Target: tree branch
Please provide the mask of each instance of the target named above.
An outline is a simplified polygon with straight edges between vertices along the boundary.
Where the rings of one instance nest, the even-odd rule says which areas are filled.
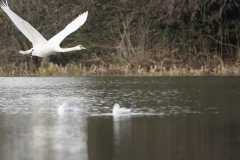
[[[238,49],[240,48],[236,45],[225,43],[223,43],[216,39],[212,36],[211,35],[207,35],[193,31],[194,30],[187,30],[195,34],[201,35],[202,36],[207,37],[222,45],[233,47]]]

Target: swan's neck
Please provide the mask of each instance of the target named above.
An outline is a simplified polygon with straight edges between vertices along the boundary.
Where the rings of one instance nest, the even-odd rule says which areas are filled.
[[[58,114],[63,114],[64,112],[65,105],[61,105],[58,109]]]
[[[82,50],[78,47],[80,46],[75,46],[77,47],[65,48],[60,48],[60,47],[56,49],[56,52],[69,52],[78,50]]]

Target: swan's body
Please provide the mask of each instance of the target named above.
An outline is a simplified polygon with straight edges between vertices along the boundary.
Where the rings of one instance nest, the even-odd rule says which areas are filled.
[[[113,111],[112,111],[114,116],[125,115],[131,112],[131,109],[121,108],[120,109],[120,105],[116,103],[116,105],[115,103],[113,107]]]
[[[76,108],[69,107],[65,101],[61,106],[58,107],[58,114],[61,115],[73,113],[79,110]]]
[[[69,24],[60,32],[49,40],[48,41],[35,29],[27,22],[14,13],[8,6],[7,1],[6,2],[6,3],[2,2],[0,6],[10,18],[20,31],[32,42],[33,46],[34,47],[26,51],[21,51],[18,53],[24,54],[41,57],[45,57],[55,53],[56,52],[68,52],[85,49],[87,49],[81,46],[83,45],[79,45],[75,47],[69,48],[62,48],[61,49],[60,44],[64,38],[65,38],[70,34],[75,31],[81,26],[84,24],[87,18],[88,12],[86,12],[80,15],[73,21]]]

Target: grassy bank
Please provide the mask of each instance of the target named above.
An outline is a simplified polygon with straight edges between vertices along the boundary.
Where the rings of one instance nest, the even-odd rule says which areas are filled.
[[[80,63],[79,64],[69,63],[64,66],[51,63],[47,65],[43,65],[43,62],[39,68],[28,67],[27,63],[24,63],[17,66],[13,64],[8,66],[0,67],[0,76],[111,76],[115,75],[130,76],[205,76],[209,75],[214,76],[230,76],[228,75],[239,76],[240,74],[240,65],[219,65],[215,67],[211,68],[207,68],[206,66],[202,66],[198,69],[188,68],[190,67],[179,65],[180,66],[173,65],[169,66],[159,65],[154,65],[146,67],[139,65],[134,66],[132,65],[121,65],[123,66],[108,64],[110,65],[99,64],[101,65],[96,65],[92,64],[90,67],[86,67]]]
[[[197,0],[193,1],[177,0],[179,1],[166,0],[162,1],[156,0],[147,1],[143,0],[105,1],[92,0],[75,1],[33,0],[35,1],[19,0],[12,0],[8,3],[11,9],[35,27],[46,39],[50,38],[61,30],[76,17],[83,12],[88,11],[89,15],[85,24],[75,32],[67,37],[60,46],[64,48],[75,46],[80,44],[87,48],[87,50],[68,53],[59,53],[50,57],[50,63],[47,65],[40,64],[42,60],[35,57],[30,58],[18,54],[19,50],[27,50],[31,48],[31,43],[19,31],[9,18],[4,12],[0,12],[0,28],[1,32],[0,51],[0,76],[80,76],[103,75],[133,75],[156,76],[183,76],[187,75],[191,76],[210,75],[239,75],[240,49],[240,21],[239,23],[240,12],[239,8],[240,2],[236,1],[219,1],[213,0],[203,1]]]

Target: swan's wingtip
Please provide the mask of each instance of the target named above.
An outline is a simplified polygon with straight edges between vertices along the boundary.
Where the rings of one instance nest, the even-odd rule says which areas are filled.
[[[5,1],[7,2],[2,1],[0,5],[2,7],[8,7],[8,3],[7,0]]]
[[[80,17],[84,17],[87,18],[88,14],[88,11],[86,11],[82,13],[78,16]]]
[[[84,14],[87,16],[88,16],[88,12],[87,10]]]
[[[88,11],[83,12],[81,15],[86,15],[87,16],[88,15]]]
[[[2,9],[2,7],[6,7],[5,6],[4,4],[6,4],[2,1],[0,5]]]

